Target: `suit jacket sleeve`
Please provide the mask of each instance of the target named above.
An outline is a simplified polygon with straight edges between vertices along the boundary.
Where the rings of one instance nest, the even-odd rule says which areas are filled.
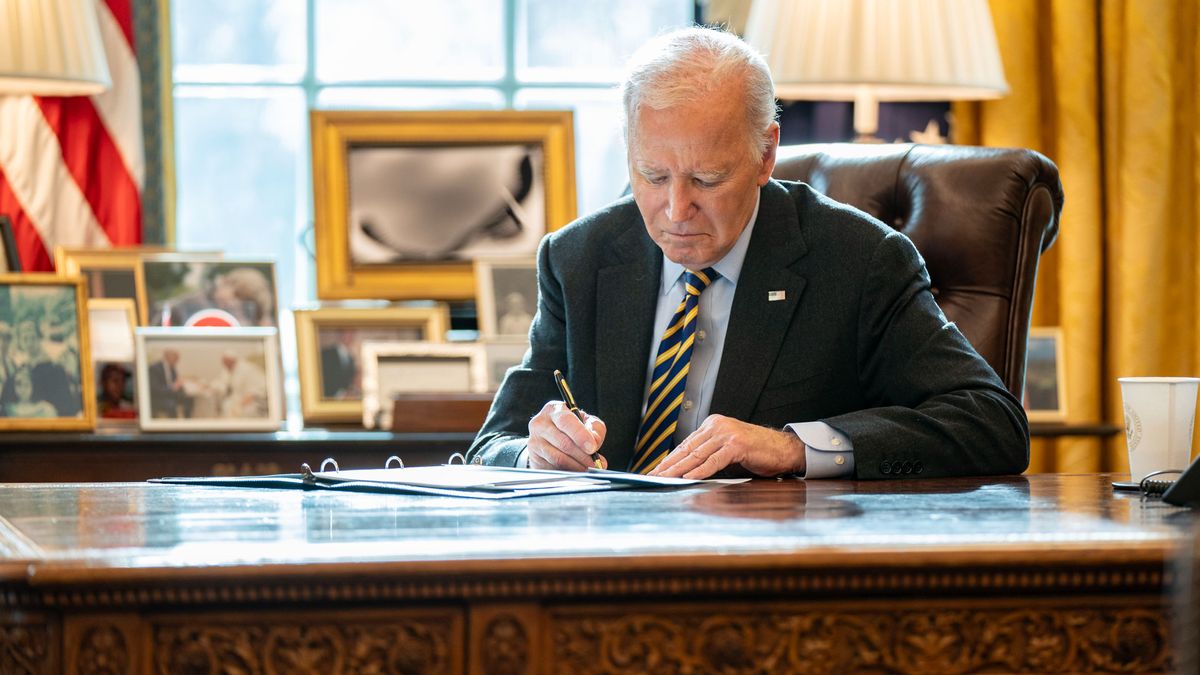
[[[1028,424],[1023,409],[953,323],[948,322],[930,293],[930,279],[917,250],[905,236],[892,232],[879,241],[866,270],[857,329],[857,369],[865,398],[883,405],[827,418],[823,421],[850,437],[854,448],[857,478],[879,478],[919,473],[922,477],[1019,473],[1028,466]]]
[[[538,310],[531,326],[531,347],[522,364],[509,372],[497,393],[488,417],[467,454],[467,462],[504,466],[515,466],[527,444],[529,419],[540,410],[547,401],[561,399],[552,375],[555,369],[563,370],[569,382],[571,378],[566,351],[566,315],[562,285],[554,268],[551,251],[553,238],[548,236],[541,244],[538,253],[538,275],[539,291]]]

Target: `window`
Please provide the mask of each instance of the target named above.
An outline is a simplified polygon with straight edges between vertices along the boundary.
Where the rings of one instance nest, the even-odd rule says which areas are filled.
[[[566,108],[575,110],[578,213],[587,213],[618,197],[626,182],[618,95],[614,88],[624,62],[635,47],[662,30],[692,23],[695,9],[690,0],[171,0],[175,150],[177,194],[175,244],[182,249],[225,251],[229,256],[275,259],[281,307],[288,308],[315,298],[311,256],[311,175],[307,112],[308,108],[393,108],[397,109],[480,108]],[[294,363],[290,319],[282,318],[285,363]]]

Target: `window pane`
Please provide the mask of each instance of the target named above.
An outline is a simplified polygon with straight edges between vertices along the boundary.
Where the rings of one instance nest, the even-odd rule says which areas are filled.
[[[503,94],[498,89],[476,88],[404,88],[382,87],[324,87],[317,93],[316,107],[323,109],[401,109],[405,110],[454,109],[498,109],[504,107],[505,102]]]
[[[666,29],[691,24],[695,18],[692,0],[611,0],[607,2],[595,2],[591,0],[516,0],[518,4],[517,47],[517,78],[524,81],[619,81],[623,67],[630,54],[645,41]]]
[[[517,93],[516,107],[522,109],[572,109],[574,114],[577,202],[579,215],[587,214],[611,202],[622,194],[628,183],[624,142],[622,136],[622,114],[619,92],[615,89],[525,89]]]
[[[180,82],[209,81],[275,81],[298,82],[303,76],[306,57],[306,15],[304,3],[293,0],[171,0],[171,15],[175,81]]]
[[[316,77],[323,82],[415,79],[437,80],[493,81],[502,77],[504,65],[503,0],[396,0],[388,3],[375,0],[314,0],[316,4]]]
[[[294,299],[307,297],[308,264],[305,255],[298,253],[298,226],[308,220],[307,128],[305,98],[300,87],[275,88],[178,86],[175,97],[177,192],[176,246],[192,250],[223,250],[228,257],[263,258],[275,260],[280,308],[291,308]]]

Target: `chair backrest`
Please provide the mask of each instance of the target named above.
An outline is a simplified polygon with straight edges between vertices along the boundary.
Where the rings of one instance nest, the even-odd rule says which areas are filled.
[[[774,177],[802,181],[828,196],[861,209],[909,236],[927,264],[935,297],[947,317],[956,324],[1016,397],[1022,397],[1030,316],[1039,257],[1056,239],[1064,195],[1056,165],[1035,151],[959,146],[827,144],[781,146]]]

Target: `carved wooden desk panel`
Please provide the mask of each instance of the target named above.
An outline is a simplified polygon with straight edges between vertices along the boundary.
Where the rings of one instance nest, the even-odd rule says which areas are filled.
[[[419,497],[117,484],[0,485],[0,672],[261,673],[414,673],[787,672],[1162,671],[1171,669],[1167,565],[1185,537],[1173,521],[1190,514],[1110,491],[1108,476],[1046,476],[989,479],[876,482],[769,481],[668,492],[619,491],[497,502]]]

